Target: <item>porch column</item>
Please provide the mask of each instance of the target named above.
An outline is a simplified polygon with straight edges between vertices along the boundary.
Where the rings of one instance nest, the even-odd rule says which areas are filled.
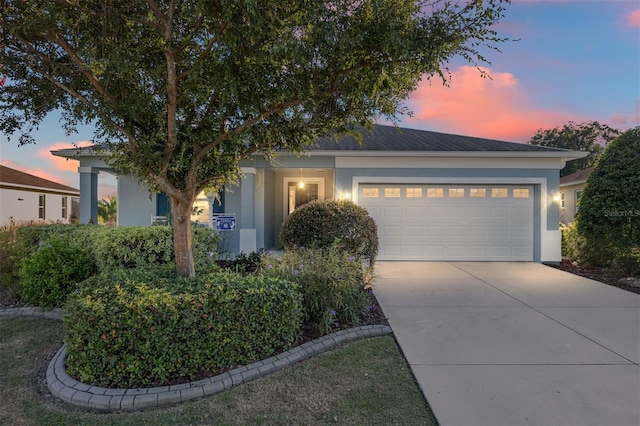
[[[79,167],[78,171],[80,175],[80,212],[79,223],[84,224],[91,223],[98,224],[98,177],[99,169],[90,167]]]
[[[251,167],[241,168],[242,176],[240,182],[240,210],[238,219],[239,223],[239,231],[240,243],[239,248],[240,252],[249,253],[255,251],[257,247],[255,221],[254,217],[255,205],[255,183],[256,169]]]

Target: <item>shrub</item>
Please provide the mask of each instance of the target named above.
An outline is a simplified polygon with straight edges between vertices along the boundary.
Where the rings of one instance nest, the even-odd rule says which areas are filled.
[[[272,276],[298,283],[303,294],[304,314],[305,324],[314,325],[321,334],[327,334],[340,325],[354,325],[360,323],[362,317],[370,303],[370,296],[366,282],[370,267],[365,269],[355,256],[339,251],[335,247],[327,249],[316,249],[292,250],[285,252],[281,260],[270,255],[264,258],[262,270],[265,275]]]
[[[202,275],[194,278],[176,277],[175,272],[166,267],[123,270],[93,277],[86,281],[66,306],[67,313],[64,317],[67,349],[67,367],[69,374],[86,383],[109,387],[132,387],[161,385],[181,379],[191,380],[203,374],[213,374],[231,366],[250,363],[291,347],[300,338],[301,320],[301,296],[296,284],[273,278],[225,273]]]
[[[639,194],[640,182],[640,126],[625,132],[608,145],[601,159],[589,178],[580,198],[580,208],[577,216],[579,232],[591,241],[605,241],[619,248],[640,247],[640,198]]]
[[[153,265],[162,265],[174,263],[173,231],[171,226],[150,226],[148,227],[125,227],[111,228],[97,235],[94,244],[94,251],[99,269],[105,271],[112,269],[146,267]],[[201,228],[197,227],[192,230],[194,262],[199,271],[207,271],[213,267],[217,258],[216,251],[219,237],[208,228]]]
[[[374,221],[364,208],[348,200],[327,200],[323,201],[312,201],[298,208],[285,220],[280,235],[280,244],[286,250],[298,247],[315,248],[330,248],[337,242],[339,248],[352,255],[373,261],[378,252],[378,244],[377,227]]]
[[[243,252],[236,254],[233,259],[223,260],[218,260],[217,264],[227,270],[239,273],[254,273],[261,266],[265,252],[261,249],[247,254]]]
[[[24,244],[17,238],[16,233],[17,228],[14,226],[3,226],[0,230],[0,283],[3,287],[11,290],[15,292],[19,292],[19,273],[22,260],[26,257],[29,252]]]
[[[579,231],[576,223],[574,222],[567,225],[561,224],[560,228],[562,235],[562,255],[567,257],[583,265],[595,265],[604,266],[609,265],[614,257],[614,248],[604,241],[595,242],[589,241]]]
[[[53,224],[32,224],[34,225],[23,226],[17,229],[16,234],[16,238],[31,252],[36,251],[41,245],[44,242],[54,235],[64,237],[73,234],[75,240],[77,235],[84,232],[89,233],[96,231],[98,227],[91,225]]]
[[[74,243],[71,238],[54,235],[41,244],[39,249],[24,260],[20,273],[20,284],[22,288],[22,296],[29,301],[43,307],[62,307],[71,292],[75,290],[77,284],[95,273],[95,266],[87,249]]]

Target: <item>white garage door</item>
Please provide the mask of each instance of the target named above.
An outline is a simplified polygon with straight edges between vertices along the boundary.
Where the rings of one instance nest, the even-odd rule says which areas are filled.
[[[359,204],[367,209],[376,222],[380,241],[379,260],[457,260],[480,261],[533,261],[533,190],[532,186],[496,185],[425,185],[403,184],[359,184]]]

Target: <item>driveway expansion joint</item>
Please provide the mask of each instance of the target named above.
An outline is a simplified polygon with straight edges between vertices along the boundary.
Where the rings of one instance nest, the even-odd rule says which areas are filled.
[[[68,375],[64,366],[67,352],[65,343],[57,352],[49,363],[46,374],[48,388],[53,396],[73,405],[107,412],[132,411],[167,406],[216,394],[228,389],[286,368],[299,362],[339,347],[349,342],[392,334],[392,329],[385,325],[368,325],[338,331],[252,364],[238,368],[204,380],[186,383],[180,385],[130,389],[114,389],[84,384]],[[0,317],[35,317],[61,320],[64,313],[63,309],[46,310],[40,307],[23,307],[19,308],[0,309]]]

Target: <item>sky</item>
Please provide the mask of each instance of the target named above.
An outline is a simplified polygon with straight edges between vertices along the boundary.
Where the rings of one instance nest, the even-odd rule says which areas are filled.
[[[447,64],[451,74],[450,83],[445,86],[440,79],[423,80],[406,104],[414,115],[400,117],[399,125],[403,127],[525,143],[540,129],[551,129],[571,122],[580,123],[595,121],[623,130],[640,125],[640,0],[512,0],[503,19],[495,28],[501,36],[511,40],[499,45],[500,52],[487,49],[480,52],[491,62],[482,66],[491,78],[482,78],[477,68],[458,58]],[[0,164],[74,187],[79,188],[78,162],[51,156],[50,150],[90,144],[93,133],[92,127],[81,127],[77,134],[66,135],[57,115],[50,114],[35,133],[36,144],[18,147],[15,141],[7,143],[5,135],[0,135]],[[115,194],[116,181],[114,176],[102,172],[99,176],[99,195],[103,198]]]

